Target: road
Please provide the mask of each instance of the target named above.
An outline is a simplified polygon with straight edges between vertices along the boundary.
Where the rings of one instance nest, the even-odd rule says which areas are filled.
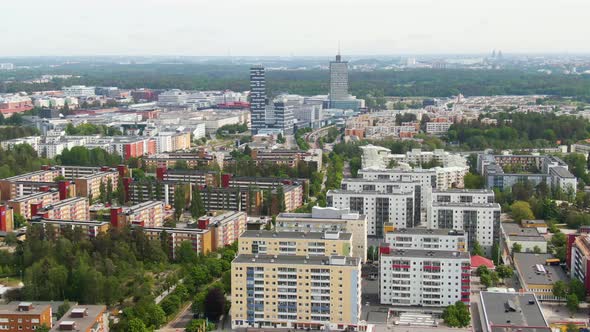
[[[184,331],[186,326],[193,318],[193,313],[191,309],[192,301],[185,305],[173,320],[157,331],[166,332]]]
[[[173,291],[175,290],[177,285],[183,282],[183,279],[180,279],[176,284],[163,292],[155,298],[155,303],[158,304],[169,294]]]
[[[335,126],[334,125],[330,126],[324,127],[306,134],[304,138],[309,144],[311,148],[318,148],[318,141],[320,137],[327,135],[330,128],[331,128]]]

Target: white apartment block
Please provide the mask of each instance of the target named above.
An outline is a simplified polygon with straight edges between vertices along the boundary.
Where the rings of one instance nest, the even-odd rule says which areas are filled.
[[[355,213],[351,213],[349,209],[338,209],[332,208],[312,207],[312,213],[280,213],[276,219],[275,230],[278,232],[295,232],[302,233],[315,232],[319,233],[332,232],[352,233],[352,256],[360,258],[363,263],[367,258],[367,220],[366,216]]]
[[[65,96],[70,97],[83,98],[94,97],[95,95],[95,87],[90,87],[82,85],[75,85],[73,86],[67,87],[63,87],[63,91],[65,95]]]
[[[441,190],[445,190],[451,188],[462,188],[464,185],[463,179],[469,170],[467,166],[463,167],[438,167],[430,169],[405,169],[401,168],[389,169],[365,169],[359,170],[358,175],[364,179],[385,180],[391,180],[395,181],[402,179],[416,180],[421,182],[424,186],[429,185],[433,188],[437,188]]]
[[[419,211],[419,223],[426,222],[427,212],[430,204],[431,194],[432,190],[430,184],[426,185],[416,179],[408,179],[408,177],[403,177],[397,180],[381,180],[357,178],[344,178],[341,183],[341,190],[356,191],[360,192],[365,191],[375,191],[383,193],[390,193],[398,191],[405,191],[414,190],[415,196],[414,194],[415,211]]]
[[[395,249],[387,250],[382,250],[380,261],[380,304],[403,306],[443,307],[453,304],[459,300],[469,304],[470,288],[470,256],[469,252],[413,249]]]
[[[407,229],[395,229],[384,234],[384,241],[387,246],[393,249],[412,249],[435,250],[458,251],[468,251],[468,235],[463,231],[459,231],[451,229],[435,229],[413,228]]]
[[[484,248],[487,254],[490,254],[494,243],[499,244],[500,238],[500,217],[501,209],[499,204],[495,203],[449,203],[433,202],[431,213],[429,219],[428,228],[437,229],[451,229],[465,231],[468,235],[468,243],[471,250],[476,241]]]
[[[428,134],[437,135],[442,135],[446,134],[453,123],[451,122],[427,122],[426,125],[426,131]]]
[[[466,158],[458,154],[450,153],[441,149],[436,149],[433,151],[423,151],[420,149],[413,149],[403,154],[392,154],[390,150],[380,146],[366,145],[361,148],[363,153],[362,158],[362,164],[363,168],[386,169],[391,162],[406,166],[411,165],[419,166],[428,163],[436,162],[442,167],[467,167],[467,162]]]
[[[177,89],[173,89],[164,92],[158,95],[158,105],[169,106],[182,105],[186,104],[188,98],[188,94],[181,90]]]
[[[432,192],[432,201],[442,203],[495,203],[495,198],[493,190],[489,189],[449,189],[445,190],[433,189]]]
[[[415,206],[415,193],[413,189],[404,191],[400,190],[389,193],[382,193],[374,191],[363,191],[361,192],[345,190],[330,190],[327,194],[327,205],[339,209],[350,209],[351,212],[355,212],[367,216],[368,225],[367,230],[369,235],[383,237],[383,227],[385,223],[393,223],[395,227],[402,228],[411,228],[416,226],[420,220],[420,211],[416,211]]]

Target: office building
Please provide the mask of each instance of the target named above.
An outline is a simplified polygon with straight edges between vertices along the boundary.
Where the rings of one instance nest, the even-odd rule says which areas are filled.
[[[289,135],[293,134],[295,120],[293,112],[293,106],[288,104],[285,100],[274,100],[274,123],[273,128],[280,129],[284,135]]]
[[[335,57],[335,61],[330,61],[329,67],[330,71],[330,90],[329,97],[331,102],[334,101],[346,100],[349,96],[348,89],[348,62],[342,61],[340,53]],[[331,106],[329,107],[335,108]]]
[[[310,232],[299,234],[292,232],[261,231],[246,231],[239,237],[238,254],[255,254],[278,255],[341,256],[352,256],[352,234],[348,233],[334,232]]]
[[[311,213],[279,213],[276,218],[275,230],[278,232],[292,232],[301,233],[316,232],[322,234],[329,232],[339,232],[352,234],[352,256],[360,258],[363,263],[367,258],[367,220],[366,216],[355,213],[351,213],[349,209],[324,208],[314,206]]]
[[[160,93],[158,96],[158,105],[165,106],[180,106],[185,105],[187,101],[188,95],[187,93],[181,90],[177,89],[173,89]]]
[[[480,299],[478,307],[479,318],[483,332],[550,332],[553,330],[549,326],[545,317],[543,311],[537,298],[534,293],[512,293],[490,292],[485,291],[479,293]]]
[[[260,129],[266,128],[266,98],[265,75],[265,70],[263,66],[253,66],[250,70],[250,100],[251,122],[252,133],[257,134]]]
[[[32,332],[44,326],[51,329],[52,323],[52,310],[50,304],[40,304],[29,302],[21,302],[19,303],[12,303],[0,305],[0,330],[9,331],[25,331]]]
[[[494,244],[500,244],[500,217],[501,209],[499,204],[495,203],[447,203],[433,202],[431,214],[429,219],[428,228],[437,229],[451,229],[463,231],[467,232],[469,249],[471,250],[476,242],[480,244],[487,254],[491,254],[491,251]]]
[[[392,249],[412,249],[435,250],[458,251],[468,251],[468,238],[465,232],[451,229],[436,229],[414,228],[405,228],[399,229],[389,225],[385,225],[384,243]]]
[[[351,212],[366,215],[368,224],[367,229],[369,235],[383,237],[383,228],[385,223],[392,223],[399,228],[413,228],[419,223],[420,217],[420,211],[416,211],[415,206],[415,192],[412,188],[411,190],[397,190],[390,193],[384,193],[373,191],[329,190],[326,195],[327,205],[338,209],[350,209]]]
[[[381,304],[405,306],[445,307],[460,301],[470,303],[470,256],[469,252],[434,250],[410,249],[392,249],[382,246],[380,258],[380,298]]]
[[[312,256],[264,255],[240,254],[232,261],[232,304],[231,309],[232,329],[253,327],[262,328],[279,328],[318,329],[328,327],[332,330],[356,329],[361,323],[361,262],[359,258],[339,256]]]

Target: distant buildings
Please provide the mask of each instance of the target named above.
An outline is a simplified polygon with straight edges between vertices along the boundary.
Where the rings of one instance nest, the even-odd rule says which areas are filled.
[[[500,155],[484,154],[478,154],[477,163],[478,173],[484,176],[485,184],[488,188],[497,188],[501,189],[510,188],[516,183],[526,180],[535,186],[542,182],[546,183],[548,187],[554,188],[558,188],[566,193],[575,192],[577,185],[577,178],[568,170],[568,166],[564,161],[559,158],[554,156],[533,154],[534,155],[518,155],[504,154]]]
[[[187,101],[188,95],[187,93],[181,90],[177,89],[173,89],[160,93],[158,96],[158,104],[162,106],[180,106],[185,105]]]
[[[28,111],[33,109],[33,105],[32,101],[30,97],[14,94],[9,94],[7,95],[0,95],[0,113],[5,117],[9,117],[16,113],[20,113]]]
[[[13,63],[0,63],[0,70],[6,70],[6,71],[10,70],[14,70],[15,67]]]
[[[257,134],[260,129],[266,128],[266,102],[265,69],[261,66],[253,66],[250,70],[250,104],[252,128],[252,133]]]
[[[95,87],[90,87],[82,85],[73,85],[75,86],[65,87],[62,90],[65,96],[69,97],[73,97],[85,99],[87,98],[96,96],[95,89]]]

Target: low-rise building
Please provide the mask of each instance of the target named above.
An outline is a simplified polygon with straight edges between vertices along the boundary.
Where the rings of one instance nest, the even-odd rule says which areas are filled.
[[[31,302],[21,302],[19,303],[12,303],[0,305],[0,330],[11,331],[26,331],[33,332],[42,327],[51,328],[52,324],[52,312],[50,304],[39,304]]]
[[[164,223],[164,203],[161,201],[147,201],[128,207],[115,207],[111,208],[111,224],[115,227],[119,227],[127,225],[133,225],[145,227],[161,227]]]
[[[540,234],[536,228],[530,227],[523,227],[516,223],[503,222],[501,226],[503,238],[507,249],[511,251],[515,243],[521,245],[521,252],[525,252],[530,253],[534,252],[541,253],[547,253],[547,242],[543,235]]]
[[[93,332],[105,332],[109,331],[108,311],[105,305],[78,305],[71,308],[58,320],[50,331],[70,331]]]
[[[89,200],[85,197],[73,197],[49,205],[43,206],[43,208],[37,211],[37,215],[41,215],[43,218],[61,220],[71,220],[84,221],[89,220]]]
[[[556,258],[551,254],[519,253],[513,253],[513,260],[516,270],[516,274],[519,280],[521,286],[524,291],[534,293],[539,300],[554,301],[564,301],[566,298],[559,298],[553,295],[553,286],[557,281],[561,281],[567,284],[569,280],[565,271],[560,265],[560,260]]]
[[[33,193],[29,195],[18,197],[8,201],[7,203],[12,209],[14,214],[18,214],[22,216],[26,219],[31,219],[42,207],[50,205],[59,202],[59,192],[53,188],[52,190],[44,191]]]
[[[118,185],[119,176],[119,172],[114,170],[109,170],[91,174],[77,178],[74,181],[76,188],[76,192],[77,196],[87,197],[92,200],[98,198],[100,195],[100,190],[101,184],[105,186],[105,193],[109,184],[114,192]]]
[[[401,306],[420,306],[443,307],[461,301],[468,304],[470,300],[470,257],[469,252],[436,250],[410,249],[392,249],[382,246],[380,258],[380,300],[382,304]]]
[[[207,254],[213,250],[212,232],[208,229],[204,229],[185,227],[186,228],[158,227],[149,227],[145,228],[142,228],[148,239],[162,241],[164,234],[167,236],[166,240],[169,245],[169,247],[172,258],[176,258],[176,252],[183,242],[190,242],[194,251],[198,254]]]
[[[257,254],[282,255],[337,256],[352,256],[352,234],[349,233],[333,232],[328,231],[323,233],[315,232],[310,232],[298,234],[293,232],[282,232],[259,230],[261,231],[246,231],[239,237],[238,254]]]
[[[275,229],[279,232],[295,232],[299,233],[314,232],[322,234],[326,232],[340,232],[352,234],[352,256],[360,258],[363,263],[367,260],[367,220],[366,216],[355,213],[351,213],[349,209],[324,208],[318,207],[313,207],[311,213],[281,213],[277,215]]]
[[[232,329],[252,327],[265,328],[284,328],[319,329],[328,325],[333,330],[357,329],[361,323],[361,260],[356,257],[332,256],[315,256],[261,255],[243,254],[237,256],[232,263],[232,304],[231,309]]]
[[[89,238],[93,238],[97,237],[100,233],[106,233],[110,228],[110,223],[106,221],[87,221],[67,220],[47,219],[37,216],[30,220],[31,225],[40,224],[45,228],[49,225],[57,230],[56,235],[61,235],[65,232],[71,232],[79,229],[81,233],[85,235]]]
[[[549,326],[545,317],[543,311],[537,298],[534,293],[513,293],[491,292],[479,292],[480,299],[478,303],[478,310],[483,332],[509,332],[513,331],[528,332],[550,332],[553,330]]]

